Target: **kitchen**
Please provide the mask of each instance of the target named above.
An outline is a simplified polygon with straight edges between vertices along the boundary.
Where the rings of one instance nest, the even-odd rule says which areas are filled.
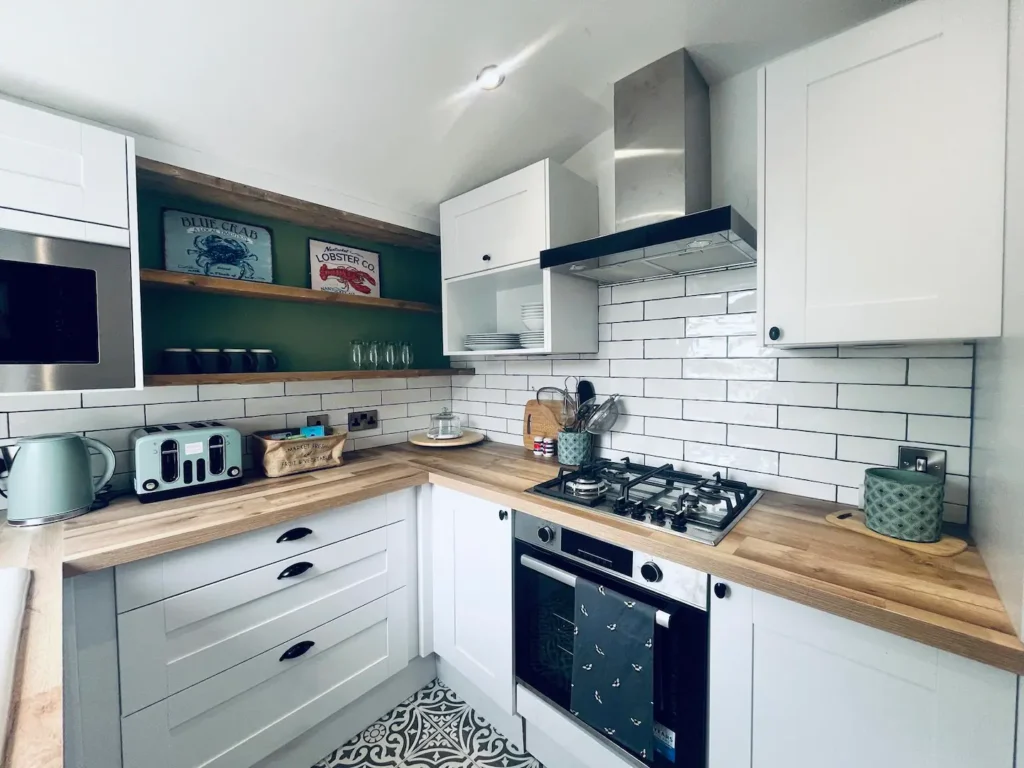
[[[262,121],[237,134],[224,107],[166,92],[128,94],[131,77],[32,58],[32,33],[13,18],[0,25],[0,227],[5,249],[46,241],[52,264],[114,263],[97,274],[94,327],[61,321],[85,316],[76,302],[58,303],[40,285],[77,298],[80,284],[19,281],[12,339],[33,340],[0,364],[2,440],[8,452],[9,525],[0,530],[0,565],[30,568],[24,620],[14,584],[3,601],[11,708],[4,765],[20,766],[585,765],[1015,765],[1024,569],[1016,500],[1022,225],[1011,214],[1021,203],[1022,5],[1018,0],[917,0],[907,3],[778,3],[752,14],[730,4],[656,4],[642,14],[456,7],[498,47],[462,50],[436,75],[451,98],[440,107],[398,60],[374,58],[388,87],[417,92],[418,128],[354,119],[352,130],[381,134],[359,154],[297,137],[336,120],[312,111],[294,125],[250,98]],[[647,672],[607,723],[573,694],[587,639],[628,616],[589,626],[576,599],[595,585],[637,604],[652,635],[585,661],[615,681],[625,660]],[[946,523],[935,545],[875,537],[862,525],[866,471],[916,467],[942,495],[929,520]],[[555,428],[552,458],[536,457],[533,418],[565,413],[542,389],[576,391],[585,383],[620,412],[603,435]],[[240,470],[212,493],[180,495],[159,475],[169,426],[186,428],[181,468],[201,427],[225,442],[198,449],[211,476]],[[186,233],[208,276],[172,271],[173,211],[217,219],[216,234],[245,231],[249,255]],[[400,27],[407,43],[442,34],[421,9],[385,4],[371,11],[317,8],[324,18],[377,31]],[[305,439],[330,442],[322,427],[336,427],[325,469],[266,479],[275,434],[312,429]],[[333,245],[377,268],[355,293],[315,293],[314,257]],[[484,442],[445,450],[410,444],[438,426]],[[31,442],[53,432],[100,441],[92,455]],[[63,50],[75,50],[76,9],[61,23],[38,10]],[[270,160],[247,160],[275,131],[295,139]],[[299,42],[311,21],[298,12],[272,18]],[[544,79],[580,77],[588,65],[599,69],[569,97]],[[159,494],[149,500],[140,458],[152,448]],[[102,345],[102,365],[71,365],[55,348],[90,355]],[[567,452],[579,441],[598,465],[579,473]],[[272,279],[260,277],[263,231],[273,237]],[[217,45],[210,30],[195,30],[198,61]],[[122,14],[103,35],[139,20],[121,3]],[[23,268],[6,258],[5,289]]]

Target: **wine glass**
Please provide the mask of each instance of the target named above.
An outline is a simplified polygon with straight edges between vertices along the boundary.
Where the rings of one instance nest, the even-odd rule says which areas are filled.
[[[412,367],[413,359],[413,354],[410,343],[404,341],[400,343],[400,361],[402,369],[409,369]]]
[[[383,369],[388,370],[393,370],[397,368],[397,352],[395,342],[385,342],[383,345]]]
[[[379,341],[371,341],[367,343],[367,369],[372,370],[377,370],[380,368],[381,358],[381,346]]]
[[[361,341],[351,341],[351,362],[355,370],[362,370],[366,364],[366,352],[365,343]]]

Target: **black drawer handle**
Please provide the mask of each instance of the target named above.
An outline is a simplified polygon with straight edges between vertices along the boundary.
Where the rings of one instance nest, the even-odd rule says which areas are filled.
[[[298,527],[287,531],[277,538],[276,543],[279,543],[298,540],[312,534],[314,532],[310,529],[305,527]]]
[[[307,641],[302,641],[288,648],[281,656],[279,660],[282,661],[291,660],[299,657],[303,655],[315,645],[314,641],[305,640]]]
[[[303,561],[291,565],[287,567],[281,572],[277,578],[280,579],[295,577],[304,573],[313,567],[312,563]]]
[[[490,261],[491,259],[491,257],[488,253],[487,255],[483,255],[482,258],[483,261]]]

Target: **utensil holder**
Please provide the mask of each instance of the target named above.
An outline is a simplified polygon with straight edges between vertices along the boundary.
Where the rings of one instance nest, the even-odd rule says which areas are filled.
[[[558,433],[557,454],[559,463],[563,465],[578,466],[587,463],[590,459],[592,448],[592,435],[587,432],[569,432],[563,431]]]
[[[932,543],[940,540],[943,513],[944,485],[941,479],[933,475],[915,471],[881,468],[872,468],[865,471],[865,522],[868,528],[878,533],[898,539],[923,543]]]

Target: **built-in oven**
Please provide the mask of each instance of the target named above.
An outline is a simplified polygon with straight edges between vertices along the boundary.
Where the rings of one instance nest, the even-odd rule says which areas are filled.
[[[137,378],[132,257],[130,248],[0,230],[0,393],[127,388],[135,387]]]
[[[708,683],[708,574],[603,541],[518,511],[515,520],[515,679],[554,706],[571,714],[577,579],[584,579],[655,608],[653,691],[655,754],[645,760],[581,720],[576,721],[634,763],[658,767],[703,768],[706,764]]]

